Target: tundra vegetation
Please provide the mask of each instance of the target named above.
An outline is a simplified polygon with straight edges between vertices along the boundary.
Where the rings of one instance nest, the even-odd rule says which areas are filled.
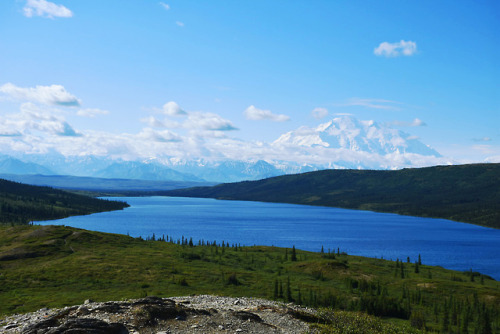
[[[325,245],[316,252],[306,252],[299,249],[257,246],[244,246],[226,241],[196,240],[187,237],[175,238],[165,235],[140,238],[95,232],[61,226],[35,226],[7,226],[0,229],[0,315],[31,311],[44,307],[59,307],[78,304],[89,298],[98,301],[117,300],[155,295],[163,297],[196,294],[262,297],[314,307],[322,310],[313,325],[327,333],[346,333],[354,329],[363,329],[365,333],[423,331],[449,333],[494,333],[500,331],[500,284],[491,278],[476,272],[459,272],[425,265],[425,258],[384,260],[347,255],[340,249]]]

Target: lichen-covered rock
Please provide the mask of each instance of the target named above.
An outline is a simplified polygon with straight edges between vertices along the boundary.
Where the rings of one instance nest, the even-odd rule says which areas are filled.
[[[307,321],[315,318],[315,311],[291,305],[286,305],[267,300],[251,298],[234,298],[203,295],[197,296],[164,298],[150,297],[128,301],[106,302],[101,303],[88,301],[83,305],[68,307],[61,309],[43,309],[33,313],[10,316],[4,319],[0,319],[0,332],[11,334],[71,334],[88,333],[92,334],[161,333],[226,333],[230,332],[255,333],[301,333],[310,332]]]

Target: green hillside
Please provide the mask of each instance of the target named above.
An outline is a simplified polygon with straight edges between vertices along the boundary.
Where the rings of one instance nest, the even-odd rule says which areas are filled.
[[[205,197],[230,200],[244,200],[315,205],[386,212],[425,217],[442,218],[496,228],[500,228],[500,164],[471,164],[467,165],[441,166],[391,171],[383,170],[325,170],[301,174],[281,176],[262,180],[223,184],[212,187],[201,187],[168,191],[161,194],[172,196],[197,197]]]
[[[316,307],[354,312],[348,331],[336,331],[326,328],[324,333],[411,333],[409,327],[449,333],[494,333],[500,331],[500,283],[478,273],[453,271],[425,265],[425,259],[408,259],[392,261],[347,255],[340,250],[309,252],[287,248],[255,246],[244,247],[219,240],[207,242],[188,239],[173,240],[168,236],[151,237],[146,240],[120,235],[95,232],[61,226],[17,226],[0,228],[0,327],[2,315],[36,310],[45,307],[59,307],[78,304],[89,298],[97,301],[120,300],[155,295],[163,297],[202,294],[261,297]],[[364,314],[375,316],[386,324],[387,330],[360,331]],[[329,316],[343,316],[343,312],[333,312]],[[394,326],[400,330],[388,330]]]
[[[47,220],[64,218],[69,216],[91,214],[91,213],[123,209],[129,205],[127,203],[114,201],[103,200],[86,196],[73,194],[60,190],[44,187],[32,186],[0,179],[0,224],[25,224],[35,220]]]

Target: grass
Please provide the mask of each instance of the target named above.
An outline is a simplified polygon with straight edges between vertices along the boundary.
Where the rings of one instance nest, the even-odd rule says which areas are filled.
[[[61,226],[16,226],[0,228],[0,314],[22,313],[45,307],[59,307],[78,304],[89,298],[97,301],[118,300],[154,295],[165,297],[178,295],[207,294],[230,296],[247,296],[290,301],[315,307],[327,307],[340,311],[365,311],[362,316],[346,312],[345,317],[363,317],[368,323],[377,322],[376,326],[405,326],[424,327],[430,331],[440,330],[446,312],[450,328],[458,329],[462,319],[467,319],[471,330],[482,322],[481,315],[486,312],[493,330],[500,330],[500,283],[477,273],[464,273],[423,265],[419,266],[419,273],[414,272],[415,264],[404,263],[404,279],[394,261],[345,255],[316,253],[296,250],[297,261],[291,261],[292,249],[259,246],[249,247],[224,247],[211,245],[192,246],[160,241],[147,241],[122,235],[101,233]],[[324,321],[319,327],[326,331],[342,333],[341,329],[333,329],[332,322]],[[469,315],[462,315],[464,307],[469,310]],[[365,313],[379,316],[374,320]]]

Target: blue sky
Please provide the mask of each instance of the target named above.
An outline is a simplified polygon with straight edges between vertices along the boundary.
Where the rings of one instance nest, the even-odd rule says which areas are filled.
[[[0,142],[5,149],[43,152],[52,146],[68,155],[78,139],[108,145],[121,152],[117,142],[137,139],[182,145],[182,151],[193,150],[193,157],[203,151],[200,142],[219,140],[221,148],[232,140],[247,142],[272,142],[283,133],[304,126],[313,127],[340,114],[350,114],[362,120],[374,120],[410,133],[445,156],[460,162],[500,161],[500,3],[496,1],[183,1],[115,0],[2,0],[0,6]]]

